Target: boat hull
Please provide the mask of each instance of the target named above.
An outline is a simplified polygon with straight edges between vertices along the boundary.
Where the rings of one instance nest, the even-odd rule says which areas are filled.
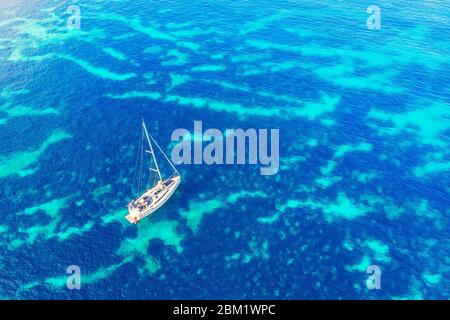
[[[135,224],[144,218],[150,215],[160,208],[172,195],[174,193],[181,181],[181,176],[177,176],[162,181],[152,188],[147,191],[142,195],[134,201],[133,201],[128,205],[128,209],[129,213],[125,217],[130,223]],[[151,198],[151,203],[145,206],[138,206],[142,203],[146,204],[146,201]]]

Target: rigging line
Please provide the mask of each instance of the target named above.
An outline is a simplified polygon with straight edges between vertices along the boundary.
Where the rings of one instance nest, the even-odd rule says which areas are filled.
[[[156,156],[154,152],[153,147],[150,140],[148,131],[145,123],[143,119],[142,122],[142,124],[147,140],[148,143],[150,148],[150,151],[152,155],[153,160],[155,164],[156,169],[160,180],[162,180],[162,178],[157,161]]]
[[[141,148],[140,156],[141,154],[140,161],[139,177],[138,186],[138,191],[140,194],[141,188],[142,170],[143,164],[143,153],[144,155],[143,148],[143,143],[144,139],[143,130],[142,128],[142,141]]]
[[[166,155],[159,145],[155,140],[151,134],[150,137],[155,144],[164,156],[171,166],[175,171],[178,175],[180,175],[178,171]]]
[[[143,139],[142,130],[141,132],[141,138],[139,143],[138,150],[135,163],[133,174],[132,185],[132,199],[136,194],[136,190],[134,190],[134,189],[136,185],[136,178],[138,167],[139,159],[141,150],[142,150]]]
[[[149,189],[150,181],[150,180],[152,177],[152,171],[150,170],[151,166],[151,162],[149,158],[147,158],[147,163],[149,168],[148,172],[148,176],[147,187],[146,185],[147,190]]]

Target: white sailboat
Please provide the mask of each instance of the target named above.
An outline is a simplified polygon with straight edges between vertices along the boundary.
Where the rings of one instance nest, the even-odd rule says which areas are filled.
[[[144,155],[146,157],[150,156],[149,160],[153,160],[153,168],[150,163],[148,169],[151,173],[157,173],[157,181],[151,185],[147,184],[145,192],[135,199],[130,201],[128,205],[128,214],[125,218],[131,223],[135,224],[140,220],[156,211],[159,208],[170,198],[177,188],[181,181],[181,176],[175,167],[154,139],[148,132],[144,120],[142,120],[142,139],[140,148],[141,156],[140,166],[142,167]],[[175,172],[169,178],[163,178],[153,148],[152,141],[164,156]],[[138,190],[141,183],[141,175],[139,177]],[[144,139],[146,142],[148,149],[144,146]],[[141,172],[138,172],[139,176]]]

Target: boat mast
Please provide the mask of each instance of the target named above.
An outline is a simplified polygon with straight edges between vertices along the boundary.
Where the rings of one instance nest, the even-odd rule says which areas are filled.
[[[150,151],[146,150],[146,152],[151,153],[152,156],[155,164],[156,169],[150,168],[149,167],[150,171],[156,171],[158,174],[160,180],[158,181],[163,181],[159,168],[151,142],[149,136],[144,120],[143,118],[142,120],[142,124],[146,137],[148,143],[150,148]]]
[[[160,151],[164,156],[174,170],[179,177],[180,175],[178,171],[170,160],[161,148],[154,138],[150,135],[150,137],[152,140],[156,145]]]

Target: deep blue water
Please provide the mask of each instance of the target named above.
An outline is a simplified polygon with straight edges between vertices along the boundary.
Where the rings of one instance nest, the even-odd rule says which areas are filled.
[[[0,4],[0,238],[0,297],[4,299],[218,299],[449,299],[450,245],[449,235],[450,143],[449,3],[433,1],[376,1],[381,8],[381,30],[369,30],[366,25],[368,1],[141,1],[5,1]],[[202,120],[204,128],[278,128],[280,132],[280,170],[277,175],[263,176],[255,165],[179,165],[183,181],[169,203],[135,227],[124,219],[131,194],[133,173],[143,116],[158,142],[170,155],[172,131],[178,128],[193,130],[194,120]],[[81,290],[66,289],[66,267],[77,264],[81,270]],[[381,270],[381,290],[369,290],[366,285],[368,265],[377,265]],[[67,7],[78,4],[81,14],[80,30],[67,28]]]

